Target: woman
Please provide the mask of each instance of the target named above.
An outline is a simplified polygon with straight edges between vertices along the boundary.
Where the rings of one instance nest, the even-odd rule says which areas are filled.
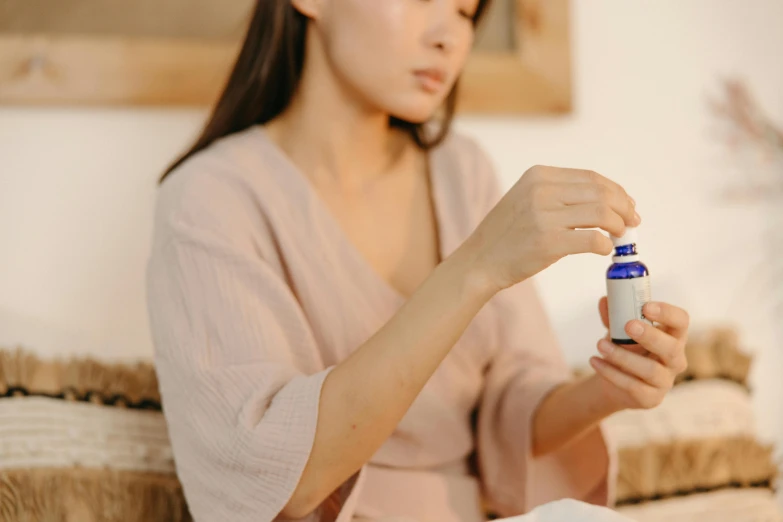
[[[671,386],[675,373],[683,369],[687,313],[663,302],[645,309],[660,329],[633,322],[627,327],[640,346],[635,352],[601,340],[593,377],[572,381],[530,277],[566,255],[580,253],[610,254],[611,241],[593,227],[617,235],[641,221],[623,188],[594,172],[533,166],[503,198],[486,155],[470,140],[448,134],[458,77],[472,44],[475,24],[487,7],[487,0],[258,0],[243,47],[224,92],[197,144],[164,177],[158,199],[153,250],[148,269],[148,298],[161,390],[178,472],[196,521],[351,520],[403,517],[421,521],[481,521],[487,509],[507,517],[553,499],[571,497],[598,504],[611,502],[610,458],[598,423],[620,409],[655,406]],[[606,304],[600,303],[601,316],[606,325]]]

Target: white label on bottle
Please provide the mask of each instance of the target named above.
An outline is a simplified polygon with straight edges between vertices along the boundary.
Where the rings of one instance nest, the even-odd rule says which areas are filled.
[[[651,300],[650,275],[631,279],[607,279],[607,290],[610,330],[611,339],[620,340],[631,340],[625,330],[626,323],[634,319],[638,319],[651,324],[653,323],[643,316],[642,307]]]

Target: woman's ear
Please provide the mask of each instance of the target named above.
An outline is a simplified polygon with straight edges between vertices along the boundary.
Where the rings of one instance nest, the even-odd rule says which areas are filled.
[[[320,15],[324,1],[322,0],[291,0],[293,7],[303,15],[311,19],[317,19]]]

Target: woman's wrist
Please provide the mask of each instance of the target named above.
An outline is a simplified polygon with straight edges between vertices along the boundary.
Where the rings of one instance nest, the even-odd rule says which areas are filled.
[[[477,252],[470,244],[465,243],[439,265],[438,269],[449,277],[455,279],[455,284],[459,285],[465,298],[472,301],[480,301],[482,305],[488,301],[500,290],[491,276],[478,261],[479,257]]]
[[[618,411],[617,407],[605,400],[593,376],[578,378],[564,383],[551,392],[541,403],[534,418],[533,435],[533,452],[535,456],[541,456],[554,451],[593,428],[604,419]]]
[[[604,392],[604,388],[600,381],[601,377],[596,374],[592,374],[582,378],[576,384],[578,394],[585,400],[585,405],[599,421],[611,415],[620,411],[624,408],[616,404],[608,398]]]

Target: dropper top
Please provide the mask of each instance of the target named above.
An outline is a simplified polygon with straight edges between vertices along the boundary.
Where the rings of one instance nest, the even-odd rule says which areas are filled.
[[[612,242],[615,247],[624,246],[637,243],[638,237],[637,227],[627,227],[623,236],[618,237],[610,235]]]

